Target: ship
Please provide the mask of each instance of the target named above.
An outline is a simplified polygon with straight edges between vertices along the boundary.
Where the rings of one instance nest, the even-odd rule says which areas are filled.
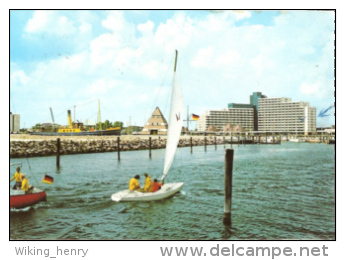
[[[28,133],[32,135],[49,136],[94,136],[115,135],[120,135],[121,133],[122,128],[120,127],[113,127],[103,130],[96,130],[93,128],[89,129],[85,128],[83,123],[79,122],[72,122],[71,115],[71,111],[69,110],[67,111],[68,121],[68,125],[66,126],[61,126],[53,130],[56,130],[54,131],[40,131],[30,132]],[[101,122],[100,124],[100,129],[101,127]]]

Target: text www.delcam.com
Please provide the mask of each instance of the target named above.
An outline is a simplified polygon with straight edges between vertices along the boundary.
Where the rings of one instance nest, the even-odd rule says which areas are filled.
[[[270,257],[273,259],[280,256],[328,256],[328,248],[324,245],[321,247],[299,247],[299,250],[294,250],[290,247],[238,247],[233,244],[229,247],[221,247],[218,243],[217,245],[208,249],[201,247],[160,247],[160,251],[162,256],[261,256]]]

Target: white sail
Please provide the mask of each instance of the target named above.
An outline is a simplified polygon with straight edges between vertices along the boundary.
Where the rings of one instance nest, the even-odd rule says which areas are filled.
[[[163,180],[168,172],[172,163],[174,159],[180,136],[183,122],[183,100],[181,88],[178,82],[176,73],[176,69],[177,51],[176,54],[175,67],[172,86],[172,91],[170,109],[169,121],[168,126],[167,141],[165,155],[164,167],[162,179]]]

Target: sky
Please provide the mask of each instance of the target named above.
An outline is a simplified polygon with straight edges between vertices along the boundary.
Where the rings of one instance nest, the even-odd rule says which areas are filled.
[[[249,103],[249,96],[254,92],[260,92],[269,97],[287,97],[295,101],[305,101],[317,109],[317,115],[334,104],[334,43],[335,15],[333,11],[296,11],[206,10],[191,11],[177,10],[157,11],[71,10],[10,10],[10,111],[21,116],[21,128],[29,128],[39,123],[51,123],[50,107],[54,113],[55,123],[67,125],[67,109],[72,110],[72,120],[95,123],[97,119],[99,101],[102,121],[122,121],[124,126],[133,125],[143,126],[158,105],[167,119],[175,50],[178,50],[177,72],[183,93],[185,112],[201,115],[208,109],[225,109],[229,103]],[[317,117],[317,126],[330,126],[335,123],[334,107],[322,117]],[[197,128],[194,121],[189,128]]]

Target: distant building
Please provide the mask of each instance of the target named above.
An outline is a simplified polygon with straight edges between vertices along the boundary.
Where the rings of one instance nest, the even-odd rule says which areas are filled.
[[[10,111],[10,133],[17,132],[19,132],[20,128],[20,115],[18,114],[12,114]]]
[[[291,101],[291,98],[268,98],[260,92],[254,92],[250,97],[250,104],[229,103],[227,109],[213,110],[207,110],[200,118],[198,122],[198,131],[202,132],[206,131],[212,125],[219,131],[231,132],[231,127],[240,126],[247,132],[253,131],[257,131],[277,133],[296,133],[301,134],[316,133],[316,107],[310,107],[308,102],[304,102],[300,101],[296,102]]]
[[[156,107],[156,108],[152,114],[152,115],[145,125],[140,133],[141,134],[151,135],[155,135],[159,134],[166,135],[167,133],[168,126],[167,122],[164,117],[162,113],[158,107]]]
[[[224,127],[228,124],[230,124],[234,126],[239,125],[243,127],[247,131],[253,131],[254,127],[254,111],[253,107],[249,105],[241,107],[237,104],[231,104],[233,106],[227,109],[215,110],[207,110],[204,114],[200,116],[197,127],[199,132],[205,132],[210,126],[214,126],[217,131],[223,131]]]
[[[309,107],[309,102],[304,102],[300,101],[296,102],[291,101],[291,98],[262,98],[258,100],[258,109],[259,131],[267,132],[282,133],[294,133],[301,134],[316,133],[316,107]]]
[[[250,97],[250,104],[233,103],[229,103],[227,109],[215,110],[209,110],[204,113],[200,118],[198,124],[198,131],[206,131],[210,125],[214,125],[218,131],[222,131],[227,124],[231,124],[233,126],[241,126],[244,130],[248,132],[253,131],[258,131],[258,99],[267,97],[260,92],[254,92]]]

